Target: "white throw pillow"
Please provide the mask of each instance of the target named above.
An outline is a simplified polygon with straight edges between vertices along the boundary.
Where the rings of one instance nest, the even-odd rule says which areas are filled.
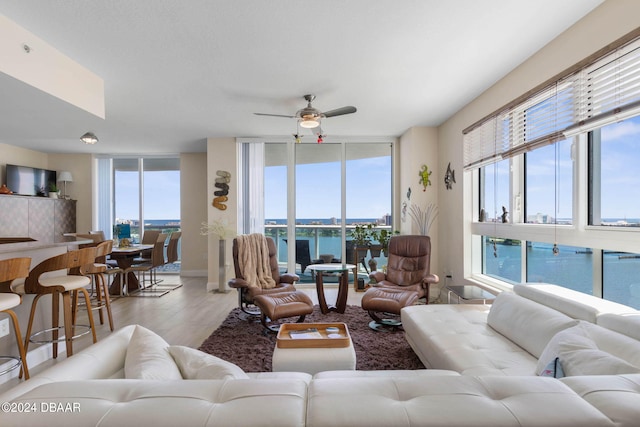
[[[640,369],[621,359],[608,353],[598,349],[581,349],[577,350],[565,350],[560,352],[559,358],[563,367],[566,376],[593,375],[614,375],[634,373],[640,373]]]
[[[582,330],[579,325],[560,332],[555,335],[547,344],[540,357],[538,360],[536,368],[536,375],[540,375],[552,361],[559,357],[561,352],[568,351],[586,349],[598,349],[592,340],[581,333]]]
[[[170,346],[168,350],[182,374],[182,379],[249,379],[247,375],[241,368],[234,364],[214,356],[195,349],[183,346]]]
[[[148,329],[141,326],[137,325],[133,333],[127,349],[124,366],[125,378],[130,379],[168,380],[183,379],[180,371],[168,351],[169,345],[163,338]]]
[[[585,375],[611,375],[640,372],[640,367],[636,366],[638,357],[631,357],[637,352],[638,344],[635,340],[625,336],[581,320],[578,325],[557,333],[548,343],[538,361],[536,369],[536,374],[540,375],[550,361],[559,358],[566,376]]]

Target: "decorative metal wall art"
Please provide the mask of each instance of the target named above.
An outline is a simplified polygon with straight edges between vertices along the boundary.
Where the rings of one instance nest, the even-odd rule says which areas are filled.
[[[426,165],[422,165],[422,167],[419,173],[420,178],[419,182],[423,187],[423,191],[426,191],[426,187],[431,185],[430,176],[432,173],[432,171],[429,171],[427,166]]]
[[[220,210],[226,210],[227,206],[223,203],[228,201],[229,185],[231,174],[227,171],[218,170],[215,174],[219,176],[215,180],[215,187],[221,189],[214,192],[215,197],[212,202],[212,206]]]
[[[453,185],[451,184],[456,183],[455,176],[455,171],[451,169],[451,166],[449,161],[449,163],[444,178],[444,182],[447,190],[451,190]]]

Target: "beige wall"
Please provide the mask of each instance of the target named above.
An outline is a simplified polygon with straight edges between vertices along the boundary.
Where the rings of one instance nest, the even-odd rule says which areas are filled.
[[[92,171],[92,155],[88,154],[49,154],[49,168],[58,171],[68,171],[72,174],[73,182],[67,184],[67,193],[72,199],[77,200],[76,209],[77,220],[76,225],[77,232],[82,233],[86,233],[93,229],[92,226],[93,208],[92,199],[93,194]],[[59,187],[62,191],[64,183],[59,183]]]
[[[6,175],[5,164],[12,164],[43,169],[49,169],[48,160],[48,155],[37,151],[26,149],[16,146],[0,143],[0,185],[5,183]]]
[[[399,139],[399,169],[396,175],[399,185],[395,185],[395,191],[399,193],[399,206],[395,207],[400,217],[400,233],[405,234],[418,234],[419,230],[412,220],[409,214],[409,207],[414,204],[424,209],[431,203],[439,207],[439,193],[440,187],[444,187],[443,172],[446,168],[446,163],[443,167],[438,160],[438,134],[436,128],[428,127],[414,127],[405,132]],[[438,247],[439,247],[439,230],[438,225],[440,214],[435,220],[429,233],[432,241],[431,271],[442,277]],[[431,185],[424,190],[420,182],[419,172],[425,164],[431,172],[430,179]],[[432,287],[431,297],[435,298],[439,295],[438,288],[443,285],[441,279],[441,285]],[[411,197],[407,197],[408,188],[411,188]],[[403,213],[403,206],[406,202],[406,213]]]
[[[603,4],[554,40],[477,98],[455,114],[438,128],[439,152],[439,164],[445,166],[450,160],[458,182],[451,191],[440,191],[440,220],[438,225],[441,235],[446,235],[445,241],[441,241],[438,250],[443,261],[442,270],[452,272],[454,281],[460,282],[471,274],[471,246],[468,240],[472,208],[470,173],[463,173],[462,130],[487,115],[529,90],[571,66],[638,27],[637,17],[640,13],[640,2],[633,0],[609,0]]]
[[[207,197],[208,192],[207,183],[207,153],[182,153],[180,157],[181,224],[182,230],[181,251],[182,255],[181,270],[181,276],[208,276],[208,240],[206,236],[201,235],[201,224],[207,221],[208,209]]]
[[[208,195],[206,200],[208,211],[208,222],[216,220],[226,221],[231,228],[237,230],[238,207],[237,144],[235,138],[209,138],[207,142],[207,168],[208,174],[207,181]],[[231,254],[232,248],[232,239],[226,240],[225,276],[221,284],[219,278],[219,243],[219,239],[214,236],[209,236],[208,243],[208,277],[207,290],[229,291],[226,284],[233,271],[233,263]],[[219,189],[214,186],[218,170],[228,171],[231,175],[231,179],[226,210],[220,210],[212,206],[215,191]]]

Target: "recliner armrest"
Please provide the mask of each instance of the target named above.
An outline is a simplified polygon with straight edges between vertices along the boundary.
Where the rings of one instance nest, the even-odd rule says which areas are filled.
[[[439,283],[439,277],[435,274],[429,273],[431,274],[429,274],[423,278],[423,284],[425,285]]]
[[[386,279],[386,274],[380,271],[376,271],[369,274],[369,276],[370,278],[375,280],[378,284],[379,283],[383,281]]]
[[[280,276],[280,283],[284,283],[293,284],[301,279],[298,275],[290,273],[286,273],[281,275]]]
[[[244,280],[245,279],[237,278],[233,278],[228,281],[228,285],[232,288],[237,288],[235,289],[242,288],[249,288],[249,283]]]

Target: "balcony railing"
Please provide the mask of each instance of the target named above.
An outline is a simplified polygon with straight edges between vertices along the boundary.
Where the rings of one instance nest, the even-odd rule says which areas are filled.
[[[312,262],[315,260],[331,255],[333,259],[337,260],[342,258],[342,236],[341,225],[307,224],[296,224],[296,240],[309,240],[309,255]],[[286,266],[288,257],[287,224],[267,224],[265,227],[265,235],[272,238],[276,245],[279,265]],[[346,225],[346,240],[351,241],[351,232],[357,226],[353,225]],[[390,232],[392,226],[378,225],[375,229],[380,230],[385,229]],[[296,259],[300,260],[300,254],[296,254]],[[347,259],[348,262],[354,262],[354,259]],[[379,243],[374,241],[373,244]],[[347,258],[351,255],[348,253]],[[360,265],[360,269],[364,268]]]

